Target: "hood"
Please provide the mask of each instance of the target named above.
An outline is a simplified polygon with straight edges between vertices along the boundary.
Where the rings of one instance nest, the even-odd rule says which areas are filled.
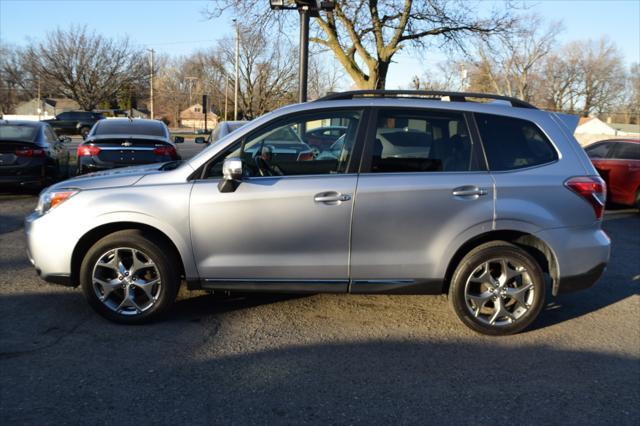
[[[55,189],[64,188],[77,188],[85,190],[89,189],[110,188],[128,186],[133,185],[144,176],[151,173],[160,173],[160,168],[162,164],[156,163],[129,167],[119,168],[103,171],[96,172],[78,176],[55,184],[51,188]]]

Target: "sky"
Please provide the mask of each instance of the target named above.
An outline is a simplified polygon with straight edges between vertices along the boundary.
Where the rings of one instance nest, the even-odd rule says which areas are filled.
[[[203,13],[211,3],[207,1],[148,0],[144,1],[126,0],[102,0],[67,1],[43,0],[38,1],[22,0],[0,0],[0,44],[24,45],[33,40],[40,40],[49,31],[75,24],[84,25],[100,34],[115,38],[128,35],[136,45],[172,55],[188,54],[194,51],[214,46],[219,39],[233,35],[231,16],[227,15],[214,20],[207,20]],[[529,12],[537,13],[549,21],[563,21],[564,30],[557,39],[559,44],[574,40],[595,39],[605,36],[615,42],[628,64],[640,62],[640,0],[539,0],[525,2]],[[392,89],[407,85],[414,75],[423,75],[426,63],[434,64],[446,58],[436,49],[431,49],[418,56],[414,54],[403,53],[396,56],[387,81],[387,88]],[[482,7],[489,7],[495,2],[487,0]],[[263,1],[268,8],[268,0]]]

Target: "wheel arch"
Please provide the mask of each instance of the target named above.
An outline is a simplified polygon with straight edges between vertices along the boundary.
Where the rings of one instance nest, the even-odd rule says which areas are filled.
[[[494,230],[476,236],[468,240],[459,247],[449,262],[445,274],[445,278],[443,288],[443,293],[448,293],[452,277],[457,267],[464,257],[475,248],[482,244],[494,241],[505,241],[516,245],[523,249],[537,261],[544,273],[550,277],[552,289],[556,287],[554,284],[558,282],[559,274],[559,268],[556,256],[550,247],[546,242],[532,234],[520,231],[510,230]]]
[[[116,222],[104,224],[94,228],[87,232],[79,239],[74,248],[71,259],[71,281],[76,287],[79,283],[79,275],[80,269],[84,256],[93,244],[94,244],[102,238],[115,232],[126,230],[138,230],[147,235],[152,235],[166,243],[173,251],[174,256],[178,261],[178,265],[181,277],[186,278],[186,275],[183,258],[175,243],[162,231],[152,226],[136,222]]]

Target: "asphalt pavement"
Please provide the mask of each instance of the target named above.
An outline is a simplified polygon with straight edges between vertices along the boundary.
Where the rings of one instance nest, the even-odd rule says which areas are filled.
[[[347,295],[277,296],[258,295],[226,297],[183,291],[166,321],[146,326],[119,326],[102,319],[87,306],[80,291],[40,282],[25,255],[22,219],[35,206],[36,198],[28,194],[0,194],[0,423],[5,424],[367,424],[478,424],[501,423],[534,424],[597,424],[638,425],[640,409],[640,215],[630,210],[607,212],[604,227],[613,240],[611,264],[600,282],[590,290],[562,297],[549,304],[529,331],[502,339],[476,335],[460,323],[450,309],[445,296],[387,296]]]

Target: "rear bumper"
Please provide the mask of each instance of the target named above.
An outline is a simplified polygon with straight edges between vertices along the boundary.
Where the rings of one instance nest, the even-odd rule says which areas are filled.
[[[596,266],[583,274],[561,278],[559,289],[558,287],[558,294],[562,294],[571,293],[592,287],[599,279],[606,269],[606,264],[603,263]]]
[[[4,166],[0,167],[0,185],[9,186],[42,186],[52,178],[48,176],[46,163],[44,161],[37,164],[33,164],[13,166]]]
[[[606,268],[610,255],[610,239],[605,232],[601,229],[599,223],[586,227],[560,228],[543,231],[535,235],[547,243],[555,257],[557,269],[553,287],[553,295],[568,293],[589,288],[593,286],[601,276]]]

